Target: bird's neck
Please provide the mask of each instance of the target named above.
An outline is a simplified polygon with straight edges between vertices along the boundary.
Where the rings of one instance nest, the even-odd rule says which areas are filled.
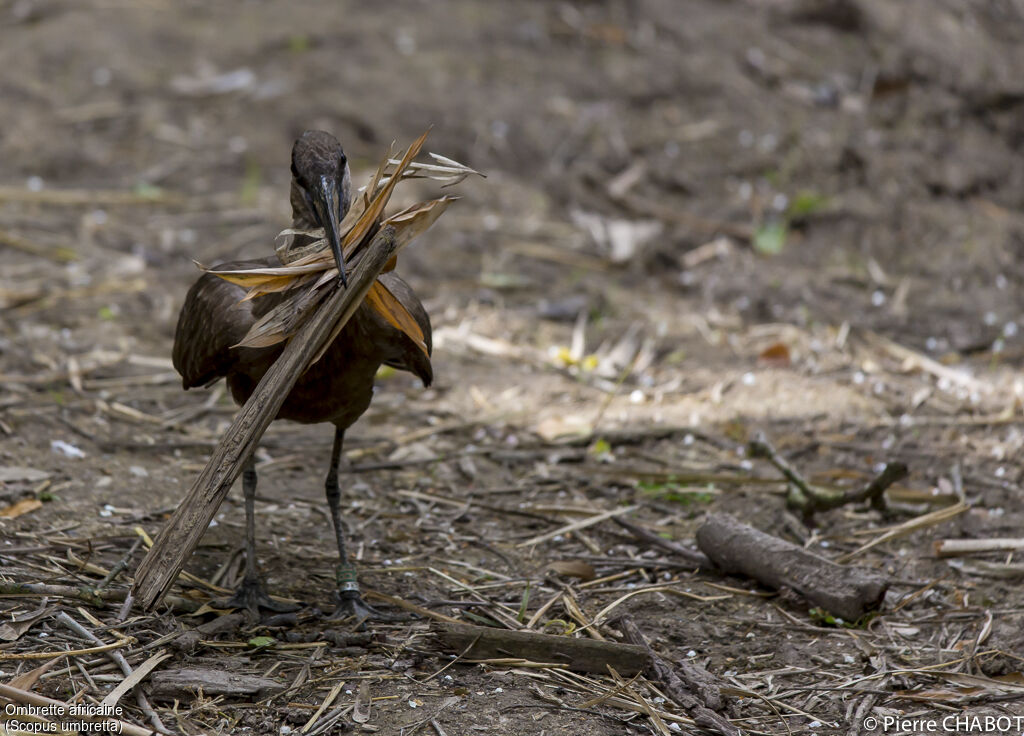
[[[293,213],[293,219],[292,226],[297,229],[315,229],[319,226],[314,215],[310,210],[299,184],[293,179],[291,183],[290,197]]]

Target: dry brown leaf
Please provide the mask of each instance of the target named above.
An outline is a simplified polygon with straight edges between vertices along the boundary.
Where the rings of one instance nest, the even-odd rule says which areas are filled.
[[[445,196],[438,199],[420,203],[407,208],[386,219],[383,223],[395,226],[396,230],[396,239],[401,247],[425,232],[452,203],[458,199],[457,197]]]
[[[278,277],[261,285],[252,288],[241,301],[248,301],[263,295],[273,293],[277,293],[300,287],[305,284],[316,278],[316,274],[307,274],[298,278],[292,276],[282,277]]]
[[[0,640],[10,642],[18,639],[37,622],[44,617],[52,613],[54,609],[50,608],[44,598],[43,604],[40,608],[34,611],[14,617],[11,621],[5,623],[0,626]]]
[[[14,519],[38,509],[42,507],[42,502],[35,498],[25,498],[0,510],[0,517],[5,518]]]
[[[53,665],[63,658],[63,655],[59,655],[36,668],[12,678],[7,684],[12,687],[27,691],[31,690],[42,675],[46,673]]]
[[[419,325],[409,312],[381,281],[377,280],[373,283],[364,301],[382,316],[393,326],[409,337],[425,355],[429,358],[429,351],[426,345],[423,333]]]
[[[777,342],[768,347],[759,354],[758,359],[763,362],[781,365],[789,365],[791,361],[791,355],[789,347],[785,343]]]
[[[50,477],[50,473],[45,471],[29,467],[19,466],[0,466],[0,483],[17,482],[36,482],[44,480]]]
[[[355,252],[357,247],[383,213],[384,208],[388,202],[395,187],[401,179],[401,174],[412,160],[419,152],[429,133],[429,129],[421,135],[409,148],[386,185],[376,196],[345,237],[342,247],[343,252],[346,257]],[[368,186],[367,193],[372,190]]]
[[[372,699],[370,692],[370,684],[368,680],[364,680],[361,684],[357,693],[351,718],[354,722],[362,724],[368,722],[370,718],[371,711],[370,711]]]
[[[328,292],[323,290],[311,289],[299,295],[296,299],[283,302],[276,307],[255,323],[237,347],[268,347],[283,341],[295,334],[308,317]]]

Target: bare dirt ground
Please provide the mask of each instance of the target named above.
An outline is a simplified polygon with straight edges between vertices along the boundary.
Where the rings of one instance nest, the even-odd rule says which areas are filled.
[[[1024,17],[1019,3],[867,0],[508,2],[323,3],[6,0],[0,16],[0,510],[0,584],[54,585],[49,595],[4,595],[0,682],[9,683],[60,651],[95,647],[61,612],[122,653],[130,668],[167,653],[138,689],[170,733],[290,733],[315,720],[310,732],[588,734],[696,732],[689,711],[644,677],[617,691],[613,678],[505,663],[447,665],[425,618],[372,626],[373,637],[345,639],[344,627],[304,612],[275,626],[246,624],[182,639],[178,634],[217,618],[185,611],[239,580],[243,531],[239,492],[229,498],[188,566],[174,605],[127,616],[67,594],[97,583],[123,558],[129,567],[104,589],[122,592],[144,552],[137,529],[154,536],[199,471],[236,409],[222,390],[183,392],[168,359],[177,311],[200,262],[268,254],[288,217],[288,148],[303,128],[326,128],[343,140],[360,184],[394,138],[404,144],[433,124],[429,146],[488,174],[461,187],[464,198],[404,254],[398,269],[420,292],[434,320],[436,385],[425,392],[407,374],[382,375],[374,405],[349,433],[344,500],[366,587],[470,623],[617,639],[612,618],[583,630],[609,604],[631,617],[665,659],[701,665],[719,680],[723,714],[746,733],[864,733],[866,718],[1022,715],[1022,568],[1011,551],[939,559],[935,540],[1021,536],[1020,289],[1024,280],[1024,42]],[[891,579],[881,612],[855,624],[825,621],[800,595],[773,592],[746,578],[701,572],[609,521],[554,536],[561,526],[634,505],[626,519],[689,546],[706,511],[720,511],[835,560],[844,556]],[[335,554],[322,489],[331,428],[279,424],[269,429],[259,454],[259,559],[272,592],[330,610]],[[744,450],[757,429],[810,481],[832,489],[861,486],[886,462],[905,461],[912,474],[890,490],[884,511],[855,504],[803,518],[789,509],[779,473]],[[100,702],[126,675],[101,652],[60,659],[28,689],[60,701]],[[269,678],[274,686],[249,697],[159,689],[159,674],[187,667]],[[135,692],[121,697],[124,721],[151,725]]]

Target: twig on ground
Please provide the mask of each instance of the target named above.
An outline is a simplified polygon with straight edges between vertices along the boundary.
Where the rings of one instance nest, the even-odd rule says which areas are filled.
[[[38,583],[10,583],[0,582],[0,596],[5,595],[19,596],[24,595],[54,596],[64,598],[77,599],[98,607],[104,606],[106,602],[121,602],[126,600],[129,594],[129,590],[105,590],[97,591],[86,586],[78,587],[67,585],[62,585]],[[199,602],[190,600],[179,596],[167,596],[164,601],[169,606],[178,612],[193,612],[202,606]]]
[[[644,673],[661,684],[666,694],[691,715],[697,724],[726,736],[737,736],[741,732],[723,716],[718,713],[724,706],[717,679],[701,667],[681,661],[677,667],[673,667],[652,649],[641,631],[630,617],[624,615],[615,622],[627,641],[646,650],[648,662]]]
[[[687,548],[677,542],[666,539],[620,516],[616,516],[611,519],[617,524],[628,531],[639,540],[669,552],[693,563],[697,568],[709,571],[715,571],[716,569],[711,561],[701,552]]]
[[[748,450],[751,457],[767,460],[783,474],[790,483],[787,505],[803,513],[805,519],[810,518],[814,513],[840,507],[849,504],[869,501],[872,507],[879,510],[884,509],[884,493],[886,489],[908,475],[908,467],[902,462],[888,463],[877,476],[860,489],[846,492],[828,491],[812,486],[777,452],[761,431],[748,444]]]
[[[110,698],[124,687],[122,694],[135,685],[158,664],[169,655],[153,655],[140,669],[143,675],[135,675],[132,668],[122,654],[117,651],[110,651],[107,656],[118,666],[127,679],[107,697]],[[148,699],[144,693],[136,690],[136,702],[158,732],[163,733],[170,733],[149,703]],[[102,644],[101,640],[90,631],[73,619],[65,612],[61,612],[57,617],[58,621],[87,640],[96,644]],[[120,697],[119,695],[110,705],[114,705]],[[145,669],[146,665],[150,665],[149,669]],[[106,698],[103,702],[108,703]],[[126,685],[130,681],[130,685]]]
[[[447,651],[462,652],[464,656],[477,659],[496,658],[521,658],[526,660],[559,664],[576,671],[605,674],[609,663],[626,676],[633,676],[644,668],[647,654],[641,647],[589,639],[541,634],[527,631],[515,631],[458,624],[444,624],[436,629],[439,642]]]

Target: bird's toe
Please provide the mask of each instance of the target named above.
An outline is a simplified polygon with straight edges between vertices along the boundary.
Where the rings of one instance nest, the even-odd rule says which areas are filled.
[[[215,608],[224,608],[245,609],[259,619],[261,611],[276,613],[284,613],[297,611],[302,607],[295,603],[273,598],[266,593],[259,581],[243,581],[236,590],[233,595],[227,598],[211,601],[210,605]]]
[[[402,616],[382,611],[366,603],[358,591],[347,590],[340,593],[338,603],[334,612],[327,617],[328,620],[338,621],[353,620],[357,626],[362,626],[366,620],[386,622],[403,620]]]

